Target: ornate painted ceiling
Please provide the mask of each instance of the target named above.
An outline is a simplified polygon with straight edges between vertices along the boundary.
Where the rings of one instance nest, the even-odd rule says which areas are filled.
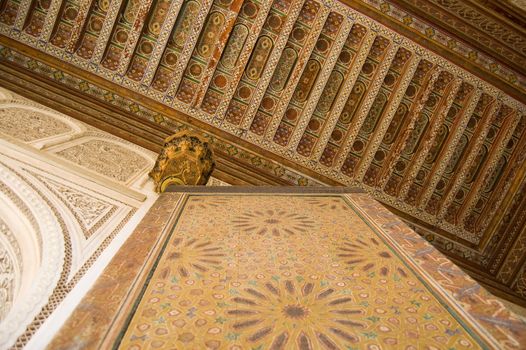
[[[526,70],[526,13],[513,2],[438,0],[361,1],[223,0],[65,0],[2,0],[0,7],[0,69],[3,85],[156,151],[164,137],[185,126],[201,129],[210,134],[220,159],[217,177],[232,183],[264,184],[341,185],[362,187],[394,211],[485,285],[514,300],[526,300],[525,160],[526,154]]]

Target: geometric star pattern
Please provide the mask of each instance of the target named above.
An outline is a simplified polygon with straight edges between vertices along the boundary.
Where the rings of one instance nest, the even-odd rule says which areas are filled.
[[[452,306],[447,292],[413,266],[390,239],[361,217],[354,204],[343,197],[239,195],[190,195],[147,282],[144,291],[129,311],[131,318],[122,331],[119,345],[121,349],[167,348],[312,349],[338,349],[417,348],[426,346],[432,348],[483,349],[495,346],[494,340],[488,341],[488,333],[462,310]],[[291,226],[297,225],[293,213],[309,219],[310,226],[293,234],[271,234],[275,220],[257,221],[260,228],[247,231],[244,226],[236,227],[241,207],[246,212],[270,215],[270,211],[292,219]],[[208,203],[222,202],[222,206],[210,211],[201,209]],[[326,210],[319,210],[319,205],[325,205]],[[271,208],[265,213],[260,208]]]

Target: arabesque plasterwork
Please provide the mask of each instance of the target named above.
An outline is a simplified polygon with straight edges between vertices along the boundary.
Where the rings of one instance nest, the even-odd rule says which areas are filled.
[[[138,153],[114,143],[94,138],[88,138],[82,142],[64,149],[57,150],[53,150],[53,153],[60,157],[101,174],[102,174],[118,182],[129,183],[135,174],[142,173],[151,165],[151,160],[150,162]],[[88,155],[97,155],[97,157],[86,156]]]
[[[15,172],[3,163],[0,167],[2,190],[0,196],[2,203],[2,220],[7,221],[14,226],[18,220],[17,227],[13,233],[16,237],[19,245],[25,248],[24,253],[32,256],[33,266],[29,266],[28,256],[18,258],[24,261],[22,268],[32,272],[25,275],[19,269],[20,275],[13,278],[20,280],[27,280],[18,289],[14,298],[16,302],[4,317],[0,325],[0,346],[6,347],[14,343],[19,335],[24,332],[27,326],[47,303],[49,298],[52,294],[63,270],[63,264],[65,256],[65,244],[61,228],[52,210],[46,205],[44,200],[31,190],[30,186]],[[36,227],[36,230],[22,224],[25,220],[32,221]],[[34,240],[39,242],[38,246],[28,245],[27,240]],[[41,256],[39,260],[35,262],[34,256]],[[31,207],[34,214],[26,208]],[[45,231],[45,239],[41,238]],[[18,230],[24,230],[22,235]]]
[[[16,294],[19,281],[17,281],[17,268],[20,269],[19,262],[19,258],[13,255],[13,250],[20,254],[18,243],[13,238],[13,234],[5,223],[0,218],[0,241],[1,239],[0,251],[0,322],[5,318],[13,305]],[[9,245],[3,241],[8,239]]]
[[[67,124],[61,122],[55,118],[47,116],[46,114],[40,113],[34,111],[15,108],[10,108],[6,114],[5,110],[0,112],[1,130],[4,132],[15,138],[20,139],[26,142],[68,132],[71,131]],[[23,126],[19,126],[19,124],[23,124]]]
[[[153,153],[82,123],[6,90],[0,88],[0,117],[10,123],[0,131],[0,203],[0,297],[2,304],[0,330],[2,342],[0,347],[12,346],[17,349],[24,347],[73,289],[141,207],[147,193],[153,195],[153,191],[144,188],[147,172],[155,159]],[[56,155],[56,150],[67,150],[94,141],[110,154],[120,154],[123,162],[135,162],[136,167],[129,167],[125,173],[119,169],[119,162],[112,162],[113,167],[110,172],[95,167],[75,168]],[[100,151],[97,149],[77,155],[82,167],[85,159],[91,158]],[[110,177],[116,172],[125,177],[122,184]]]

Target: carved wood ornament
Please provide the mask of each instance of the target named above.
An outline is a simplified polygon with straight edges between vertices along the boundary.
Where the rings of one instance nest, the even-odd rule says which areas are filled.
[[[165,139],[165,142],[154,167],[149,176],[154,180],[156,192],[162,193],[171,185],[181,186],[182,185],[206,185],[215,165],[213,153],[206,138],[194,132],[183,130]]]

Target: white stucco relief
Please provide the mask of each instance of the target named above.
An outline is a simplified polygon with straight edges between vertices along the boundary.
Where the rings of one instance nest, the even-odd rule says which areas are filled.
[[[26,182],[10,169],[4,165],[0,163],[0,180],[3,190],[0,194],[0,217],[16,238],[21,254],[22,270],[12,278],[19,281],[19,287],[13,297],[12,305],[0,325],[0,348],[4,348],[13,342],[45,305],[58,281],[62,271],[65,252],[63,236],[61,228],[51,209],[42,198],[37,195]],[[40,236],[45,232],[45,240]],[[10,248],[3,246],[6,251]]]
[[[51,339],[53,334],[67,318],[68,314],[89,288],[156,198],[147,174],[157,157],[154,153],[94,128],[0,87],[0,349],[11,347],[40,349]]]

